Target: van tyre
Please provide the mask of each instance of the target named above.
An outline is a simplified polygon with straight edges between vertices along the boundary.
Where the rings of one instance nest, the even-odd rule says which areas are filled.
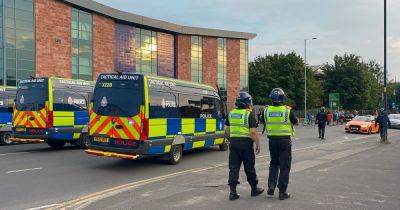
[[[13,143],[11,140],[11,136],[12,137],[10,132],[3,132],[2,134],[1,132],[0,139],[0,145],[9,145]]]
[[[81,137],[80,143],[81,143],[80,147],[84,149],[87,149],[90,143],[90,139],[88,134],[82,134]]]
[[[182,146],[183,145],[173,145],[169,154],[168,153],[167,163],[171,165],[175,165],[179,163],[182,158],[183,151]]]
[[[222,151],[226,151],[227,150],[229,146],[226,140],[225,139],[224,143],[219,145],[219,150]]]
[[[55,141],[51,140],[48,140],[47,143],[52,149],[58,150],[63,148],[66,143],[65,141],[61,141],[53,140]]]

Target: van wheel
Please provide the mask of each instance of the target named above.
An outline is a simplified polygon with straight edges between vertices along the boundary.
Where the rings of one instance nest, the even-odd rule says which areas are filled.
[[[54,140],[56,141],[52,140],[47,140],[47,144],[51,147],[52,147],[52,149],[58,150],[63,148],[63,146],[67,143],[64,141],[60,141]]]
[[[168,153],[167,163],[171,165],[175,165],[179,163],[182,158],[182,152],[183,154],[182,145],[173,145],[169,154]]]
[[[88,134],[82,134],[80,142],[81,143],[80,147],[81,145],[81,148],[86,149],[88,148],[90,143],[90,139]]]
[[[0,145],[9,145],[13,143],[11,140],[11,133],[9,132],[3,132],[0,136]]]
[[[226,151],[228,148],[228,144],[226,140],[224,140],[224,143],[219,145],[219,150],[222,151]]]

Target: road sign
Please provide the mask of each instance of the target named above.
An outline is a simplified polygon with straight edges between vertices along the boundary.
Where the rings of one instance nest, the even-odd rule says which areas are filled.
[[[340,94],[338,93],[330,93],[329,96],[329,104],[330,108],[338,108],[340,104]]]

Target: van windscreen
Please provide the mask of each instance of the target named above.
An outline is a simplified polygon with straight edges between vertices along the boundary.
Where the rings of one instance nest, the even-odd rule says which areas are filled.
[[[141,77],[134,79],[99,79],[96,84],[93,99],[93,108],[94,112],[100,115],[106,116],[110,116],[129,117],[139,114],[140,110],[140,106],[144,104],[143,78]]]
[[[40,79],[21,80],[18,86],[18,88],[16,96],[16,109],[20,111],[38,111],[44,108],[45,104],[48,99],[48,83],[47,79],[43,79],[39,78]]]

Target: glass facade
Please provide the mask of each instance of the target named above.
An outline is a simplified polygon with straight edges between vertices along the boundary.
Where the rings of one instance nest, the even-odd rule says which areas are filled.
[[[157,61],[158,56],[157,45],[157,32],[152,31],[138,28],[135,28],[135,40],[136,47],[135,45],[136,53],[135,51],[136,57],[136,72],[145,74],[150,75],[157,75],[158,65],[157,66],[158,59]]]
[[[217,41],[217,46],[218,44],[217,51],[217,58],[218,68],[217,73],[217,83],[219,88],[223,88],[226,89],[227,69],[227,49],[226,38],[218,38]]]
[[[248,40],[240,40],[240,90],[243,90],[248,91],[249,82],[248,81],[249,76],[248,71]]]
[[[4,24],[4,28],[1,28],[4,33],[1,37],[2,44],[1,49],[1,56],[0,77],[2,85],[16,86],[17,82],[21,79],[29,78],[31,76],[35,76],[35,41],[34,34],[34,4],[33,0],[6,0],[1,1],[2,7],[1,14],[1,18]],[[6,64],[2,64],[4,60]],[[2,58],[5,54],[5,59]]]
[[[191,80],[195,82],[202,83],[202,37],[198,36],[191,36]]]
[[[72,10],[72,23],[71,27],[72,37],[72,78],[75,79],[92,80],[92,74],[93,70],[92,59],[93,52],[92,39],[92,18],[91,14],[74,8]]]

